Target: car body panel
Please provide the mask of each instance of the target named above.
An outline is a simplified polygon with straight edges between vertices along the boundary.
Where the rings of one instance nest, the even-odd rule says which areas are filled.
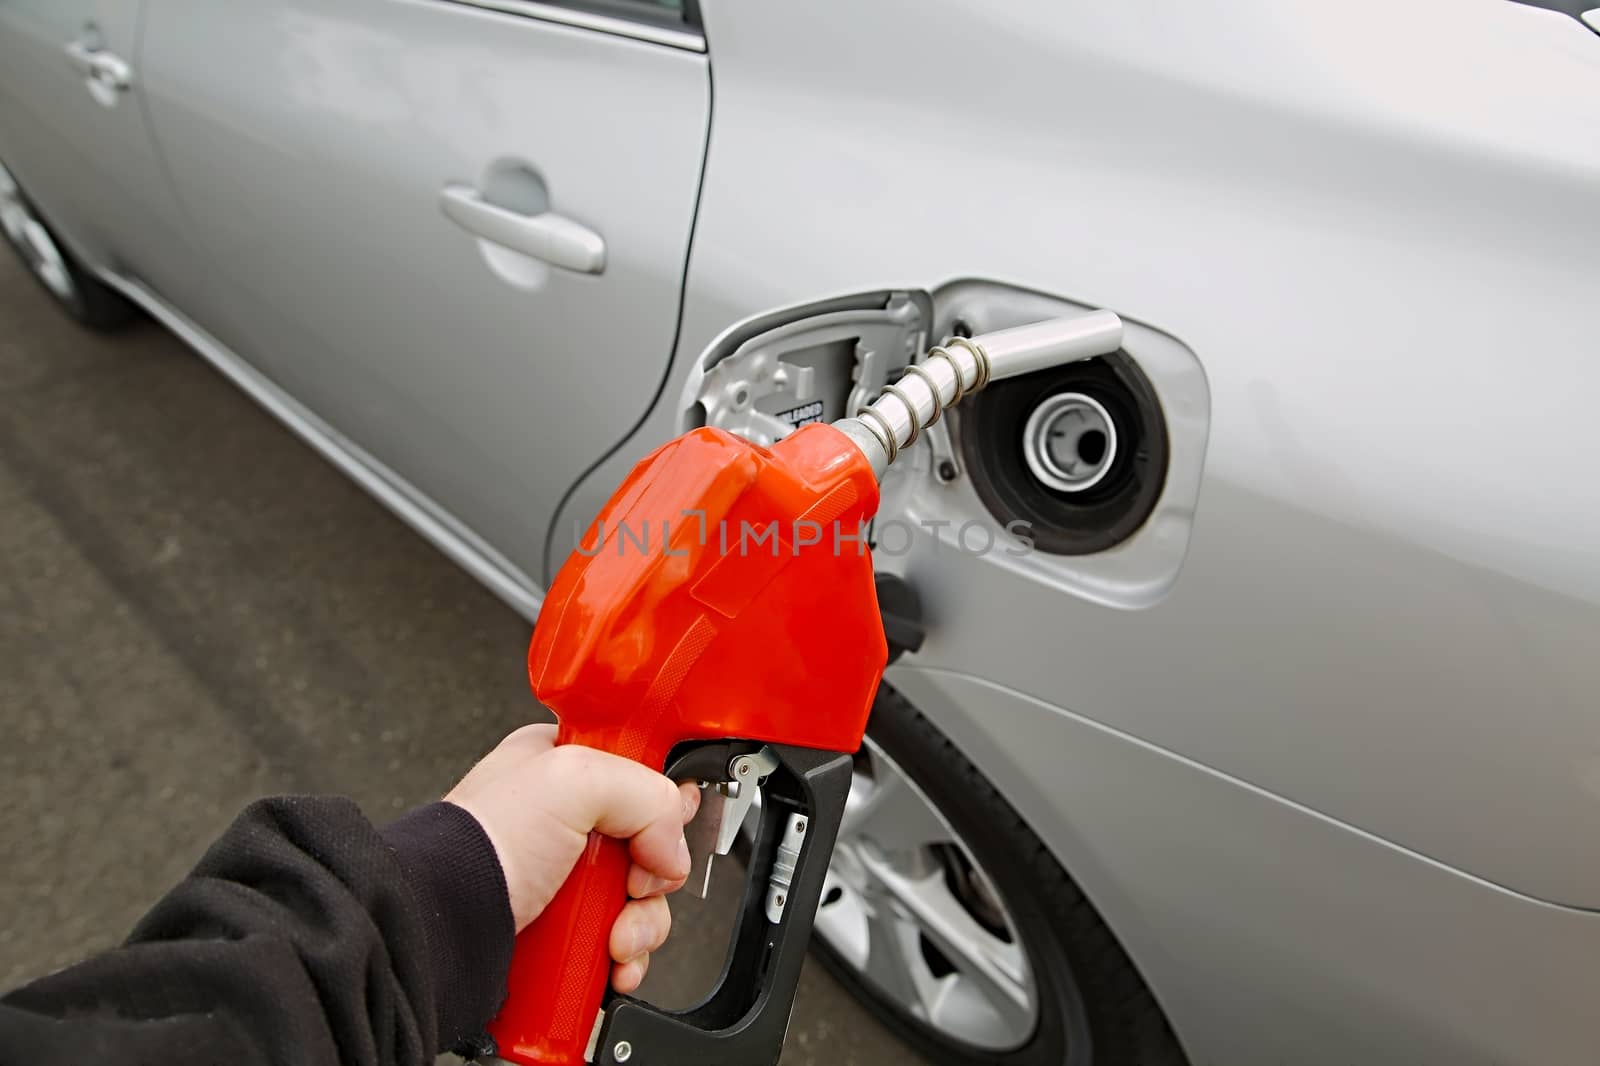
[[[0,0],[0,107],[0,152],[67,243],[88,259],[147,277],[186,304],[198,303],[206,289],[206,272],[193,269],[198,257],[163,164],[152,144],[140,97],[131,91],[114,98],[110,107],[96,101],[80,71],[68,60],[68,44],[98,43],[108,52],[130,62],[136,53],[142,6],[140,0]]]
[[[1174,1025],[1194,1066],[1415,1066],[1419,1064],[1589,1066],[1600,1043],[1600,1016],[1594,1009],[1594,960],[1600,950],[1600,914],[1555,906],[1493,886],[1104,725],[984,680],[909,664],[892,667],[886,678],[930,716],[1006,793],[1035,830],[1056,843],[1068,867],[1137,963]]]
[[[155,133],[216,276],[216,298],[184,312],[349,439],[488,541],[525,574],[537,574],[545,529],[566,487],[648,409],[669,360],[709,111],[704,54],[438,0],[323,0],[261,4],[236,0],[149,0],[142,66]],[[444,216],[438,198],[448,184],[482,186],[511,167],[541,174],[551,209],[600,233],[608,245],[604,273],[580,274],[491,248]]]

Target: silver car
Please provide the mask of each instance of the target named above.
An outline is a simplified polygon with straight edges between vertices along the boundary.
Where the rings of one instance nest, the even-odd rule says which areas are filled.
[[[875,535],[897,658],[876,711],[817,929],[823,959],[884,1021],[937,1062],[964,1064],[1552,1064],[1600,1062],[1600,440],[1593,414],[1600,370],[1600,16],[1562,0],[1287,0],[956,3],[744,0],[0,0],[0,206],[6,235],[69,313],[100,329],[140,309],[158,319],[524,615],[628,466],[685,426],[713,423],[768,441],[811,419],[839,417],[938,339],[1104,306],[1129,323],[1122,352],[991,386],[895,470]]]

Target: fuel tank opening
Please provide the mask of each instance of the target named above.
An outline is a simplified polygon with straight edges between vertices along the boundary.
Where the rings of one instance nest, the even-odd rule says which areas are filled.
[[[1159,498],[1167,468],[1168,446],[1165,420],[1152,386],[1126,352],[1119,352],[995,383],[967,403],[960,416],[961,451],[974,485],[988,510],[1001,524],[1019,520],[1029,523],[1035,548],[1052,554],[1079,555],[1103,551],[1124,541],[1142,526]]]
[[[1037,406],[1029,417],[1023,432],[1024,455],[1029,469],[1039,481],[1055,491],[1074,493],[1085,491],[1100,483],[1115,465],[1119,454],[1116,426],[1108,411],[1092,397],[1082,393],[1057,393]]]

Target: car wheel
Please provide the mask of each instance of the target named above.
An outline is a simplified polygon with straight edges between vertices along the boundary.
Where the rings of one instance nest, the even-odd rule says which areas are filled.
[[[136,308],[120,294],[91,275],[77,263],[38,214],[10,172],[0,164],[0,230],[34,277],[69,315],[88,328],[105,331],[120,327],[136,316]]]
[[[879,1018],[933,1062],[978,1066],[1181,1066],[1186,1060],[1152,995],[1109,929],[1049,851],[974,766],[899,693],[884,685],[874,709],[816,921],[815,949],[830,971],[855,994],[878,1009]]]

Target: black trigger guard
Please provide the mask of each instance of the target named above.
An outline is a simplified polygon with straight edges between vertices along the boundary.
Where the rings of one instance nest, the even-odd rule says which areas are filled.
[[[763,746],[758,743],[739,741],[721,741],[705,743],[678,745],[669,755],[663,775],[678,783],[694,780],[711,783],[730,782],[729,766],[734,758],[757,751]]]
[[[779,764],[764,785],[760,821],[734,935],[717,985],[699,1005],[683,1010],[664,1010],[634,998],[609,993],[592,1060],[599,1066],[613,1066],[617,1047],[626,1045],[627,1060],[691,1066],[769,1066],[779,1061],[801,970],[855,765],[851,754],[768,744]],[[727,781],[730,760],[764,745],[733,740],[680,749],[668,760],[666,775],[676,780]],[[790,814],[805,813],[809,824],[787,891],[788,899],[778,925],[767,921],[765,902],[775,854]]]

